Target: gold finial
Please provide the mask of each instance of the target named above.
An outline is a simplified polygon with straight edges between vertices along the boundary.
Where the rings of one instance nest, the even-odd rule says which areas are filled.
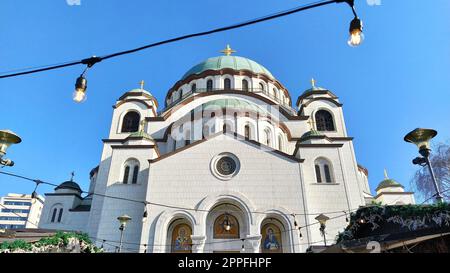
[[[384,175],[385,179],[389,179],[388,176],[387,171],[388,170],[384,169]]]
[[[144,88],[145,81],[143,80],[140,81],[140,87],[142,91]]]
[[[231,54],[236,52],[235,50],[231,49],[230,45],[228,43],[225,49],[220,51],[221,52],[225,54],[226,56],[230,56]]]
[[[312,117],[308,120],[309,121],[307,122],[310,126],[310,130],[314,130],[315,123]]]
[[[312,87],[315,87],[315,84],[316,82],[314,78],[313,79],[312,77],[311,82]]]

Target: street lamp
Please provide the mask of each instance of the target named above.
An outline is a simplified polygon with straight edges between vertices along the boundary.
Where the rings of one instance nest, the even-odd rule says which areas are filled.
[[[121,233],[120,238],[119,247],[118,252],[120,253],[122,248],[123,234],[125,227],[127,223],[128,222],[133,219],[131,217],[125,214],[116,218],[120,221],[120,225],[119,229]]]
[[[0,165],[9,166],[13,166],[14,164],[13,160],[7,159],[3,159],[3,157],[6,153],[7,148],[13,144],[16,144],[21,142],[21,138],[13,132],[9,130],[0,130]]]
[[[443,201],[443,198],[440,192],[435,175],[433,169],[429,160],[429,156],[431,151],[430,146],[430,140],[437,135],[437,131],[432,129],[416,128],[416,129],[408,133],[404,138],[405,141],[415,144],[419,148],[419,153],[423,157],[417,157],[412,160],[413,164],[424,166],[427,165],[436,191],[436,199],[439,203]]]
[[[330,218],[323,214],[319,214],[315,219],[320,223],[320,229],[319,229],[324,239],[324,245],[327,246],[326,239],[326,235],[325,231],[327,219],[328,221]]]

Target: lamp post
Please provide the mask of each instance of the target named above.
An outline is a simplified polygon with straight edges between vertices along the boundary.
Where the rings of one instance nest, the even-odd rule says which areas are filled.
[[[423,157],[417,157],[411,161],[415,164],[423,166],[427,165],[436,191],[436,199],[438,203],[443,202],[443,198],[440,192],[436,178],[432,167],[430,162],[429,157],[431,151],[430,146],[430,140],[437,135],[437,131],[432,129],[416,128],[416,129],[408,133],[404,138],[405,141],[415,144],[419,149],[419,153]]]
[[[3,157],[6,153],[7,148],[13,144],[16,144],[21,142],[21,138],[16,134],[13,132],[9,130],[0,130],[0,165],[9,166],[13,166],[14,164],[13,160],[8,159],[4,159]]]
[[[119,220],[120,224],[120,225],[119,229],[121,233],[120,235],[120,239],[118,252],[120,253],[122,249],[123,233],[127,223],[128,222],[133,219],[131,217],[125,214],[123,215],[118,217],[117,219]]]
[[[320,229],[319,229],[324,239],[324,245],[327,246],[326,239],[326,235],[325,231],[326,225],[326,221],[330,219],[330,218],[323,214],[319,214],[315,219],[320,223]]]

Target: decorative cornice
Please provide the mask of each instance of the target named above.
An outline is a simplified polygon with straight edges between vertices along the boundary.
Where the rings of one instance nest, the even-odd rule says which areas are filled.
[[[255,93],[236,90],[233,89],[229,90],[212,91],[199,93],[195,95],[192,95],[186,98],[186,99],[175,105],[171,108],[167,109],[165,114],[161,116],[165,120],[174,112],[183,107],[187,104],[200,97],[213,96],[211,95],[225,94],[242,95],[252,97],[261,100],[266,103],[270,105],[279,105],[271,100],[261,95]],[[293,115],[285,110],[280,105],[279,110],[287,119],[292,120],[308,120],[309,116],[304,116],[300,115],[300,116]]]
[[[331,96],[332,99],[338,99],[338,97],[330,91],[328,90],[313,90],[306,92],[299,96],[296,103],[297,107],[300,104],[301,100],[302,100],[312,95],[327,95]]]

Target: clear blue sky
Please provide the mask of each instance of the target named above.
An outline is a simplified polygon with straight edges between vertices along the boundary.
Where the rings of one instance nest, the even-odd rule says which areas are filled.
[[[71,171],[76,171],[76,181],[86,190],[88,186],[89,171],[99,163],[102,149],[101,139],[108,136],[113,103],[125,92],[137,87],[140,80],[146,80],[146,89],[150,90],[162,105],[167,90],[191,67],[206,58],[218,55],[228,42],[238,51],[237,55],[248,57],[266,66],[290,91],[293,102],[309,86],[311,77],[316,78],[317,84],[333,91],[344,105],[344,112],[349,135],[354,137],[357,161],[369,169],[369,179],[373,190],[383,177],[383,168],[387,168],[390,176],[409,188],[409,182],[416,168],[410,162],[417,154],[415,147],[403,141],[403,135],[417,127],[430,127],[439,131],[436,142],[450,139],[450,94],[450,26],[448,19],[450,4],[448,0],[381,1],[380,6],[369,6],[365,0],[357,1],[357,10],[365,25],[366,42],[359,48],[349,48],[346,43],[348,27],[353,14],[346,4],[334,4],[237,30],[188,40],[99,63],[88,74],[88,100],[82,105],[74,104],[71,99],[75,80],[84,67],[79,66],[32,75],[0,80],[1,108],[0,128],[12,129],[23,138],[23,143],[10,148],[7,156],[15,160],[16,166],[4,170],[57,183],[68,180]],[[80,59],[94,55],[101,55],[180,35],[231,24],[298,6],[311,1],[287,0],[205,1],[157,1],[81,0],[81,6],[69,6],[65,0],[3,0],[0,4],[0,73],[16,69]],[[34,184],[0,175],[0,195],[10,192],[31,193]],[[42,186],[38,193],[51,192],[53,188]]]

